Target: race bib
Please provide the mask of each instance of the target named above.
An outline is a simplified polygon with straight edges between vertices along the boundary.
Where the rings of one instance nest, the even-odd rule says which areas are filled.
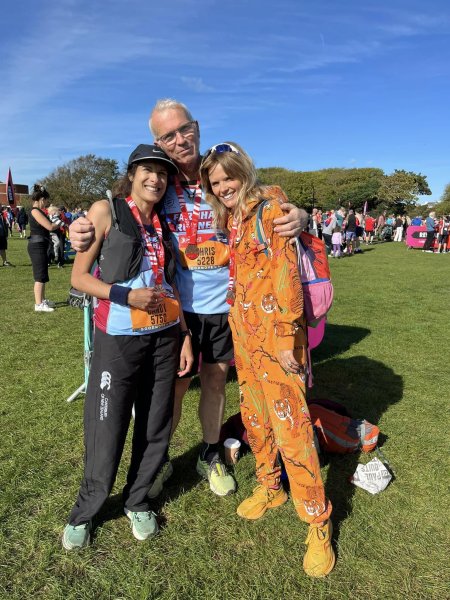
[[[131,322],[133,331],[139,332],[146,331],[152,331],[163,328],[176,323],[179,318],[180,310],[178,301],[174,297],[165,296],[162,304],[155,309],[147,312],[133,307],[131,307]]]
[[[179,237],[179,249],[180,261],[183,268],[189,270],[216,269],[222,267],[227,266],[229,262],[229,246],[223,241],[219,241],[215,233],[199,233],[197,236],[197,241],[195,248],[189,244],[188,236],[181,234]]]

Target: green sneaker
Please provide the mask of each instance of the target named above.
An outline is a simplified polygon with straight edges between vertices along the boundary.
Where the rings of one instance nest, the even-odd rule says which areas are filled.
[[[153,535],[158,534],[159,528],[156,519],[156,515],[151,511],[139,512],[135,512],[124,509],[126,516],[130,519],[131,523],[133,536],[138,540],[143,541]]]
[[[208,480],[211,489],[217,496],[226,496],[235,492],[236,490],[236,483],[232,475],[228,473],[225,466],[219,458],[215,459],[210,463],[201,460],[200,456],[199,456],[196,467],[196,469],[199,475]]]
[[[163,489],[164,483],[170,478],[173,473],[173,466],[171,462],[167,460],[162,466],[156,476],[150,489],[147,494],[149,498],[153,499],[160,495]]]
[[[65,528],[62,539],[62,543],[63,547],[67,550],[71,550],[84,547],[90,544],[90,532],[92,527],[92,523],[88,522],[77,526],[73,526],[68,523]]]

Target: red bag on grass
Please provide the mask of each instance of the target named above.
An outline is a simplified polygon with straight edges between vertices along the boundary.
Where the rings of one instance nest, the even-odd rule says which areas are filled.
[[[308,404],[312,422],[321,449],[325,452],[343,454],[356,452],[360,449],[364,452],[370,452],[376,447],[380,431],[378,427],[363,419],[356,419],[350,416],[344,406],[336,402],[328,400],[310,400]]]
[[[376,447],[380,431],[378,427],[363,419],[356,419],[350,416],[343,405],[335,401],[323,399],[315,399],[307,402],[320,450],[327,453],[347,454],[359,451],[370,452]],[[228,437],[237,439],[248,445],[247,433],[243,424],[240,413],[233,415],[222,425],[220,439],[221,443]]]

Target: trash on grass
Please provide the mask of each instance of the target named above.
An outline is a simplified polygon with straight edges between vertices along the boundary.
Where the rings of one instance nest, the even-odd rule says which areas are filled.
[[[375,458],[366,464],[358,464],[357,468],[350,481],[359,487],[366,490],[372,494],[376,494],[384,490],[388,485],[392,478],[392,476],[388,469],[378,458]]]

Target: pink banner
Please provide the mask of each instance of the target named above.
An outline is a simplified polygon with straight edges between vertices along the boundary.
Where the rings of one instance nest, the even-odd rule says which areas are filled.
[[[408,247],[413,248],[423,248],[427,235],[427,230],[426,226],[408,226],[406,233],[406,243]],[[435,238],[430,248],[434,248],[436,244],[436,238]]]

